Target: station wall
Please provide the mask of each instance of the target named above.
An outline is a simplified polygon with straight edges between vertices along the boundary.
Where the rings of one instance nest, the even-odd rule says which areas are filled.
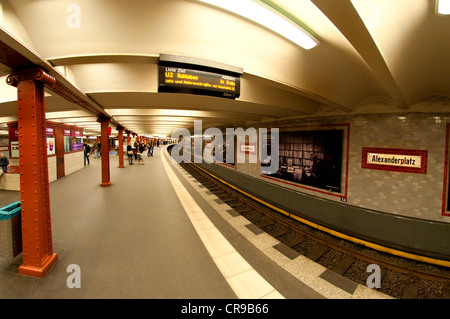
[[[83,150],[78,152],[67,153],[64,155],[65,169],[65,174],[66,176],[79,170],[83,168],[84,168],[84,154]],[[55,169],[56,167],[56,161],[55,163]]]
[[[447,208],[448,196],[448,155],[450,115],[414,113],[403,114],[359,115],[343,117],[302,119],[266,122],[253,127],[258,128],[279,128],[280,132],[295,131],[339,130],[343,132],[340,188],[339,192],[261,175],[261,163],[259,157],[257,164],[250,164],[247,159],[245,163],[235,163],[234,165],[216,164],[289,189],[316,197],[395,215],[441,222],[450,222],[450,213]],[[400,159],[421,157],[418,162],[420,167],[403,167],[399,165],[367,165],[367,150],[378,154],[391,153]]]
[[[66,176],[84,168],[84,164],[83,151],[74,152],[68,153],[64,155],[65,171]],[[12,173],[4,174],[0,179],[0,189],[9,190],[20,191],[20,175],[14,172]],[[48,156],[48,169],[49,181],[50,183],[57,180],[57,171],[56,156]],[[19,159],[13,158],[10,161],[10,166],[19,166]]]

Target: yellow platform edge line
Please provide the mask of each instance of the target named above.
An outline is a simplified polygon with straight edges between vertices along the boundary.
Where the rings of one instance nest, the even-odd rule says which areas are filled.
[[[380,245],[370,242],[351,236],[341,233],[329,228],[320,225],[290,213],[265,201],[250,194],[218,177],[195,164],[191,163],[193,165],[219,181],[235,190],[252,199],[280,213],[305,224],[311,227],[322,231],[337,237],[375,250],[405,258],[450,268],[450,261],[429,257],[419,255],[406,252]]]

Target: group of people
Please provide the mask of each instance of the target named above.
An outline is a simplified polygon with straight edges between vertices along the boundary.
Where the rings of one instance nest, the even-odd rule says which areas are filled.
[[[147,151],[147,157],[153,156],[153,152],[155,144],[153,141],[149,141],[146,143],[136,141],[133,146],[129,143],[127,147],[127,153],[128,157],[129,165],[133,165],[133,156],[139,165],[141,162],[144,166],[144,162],[142,157],[144,152]],[[7,166],[9,165],[9,161],[7,157],[2,153],[0,153],[0,177],[7,172]],[[84,144],[84,166],[90,165],[90,159],[91,147],[86,141]],[[100,143],[95,143],[94,147],[95,153],[96,158],[100,156]],[[157,147],[159,147],[159,141],[156,141]]]
[[[147,157],[153,156],[154,145],[154,141],[149,141],[146,143],[135,141],[133,145],[130,142],[127,146],[127,153],[128,157],[129,165],[134,165],[133,162],[133,158],[140,164],[144,165],[143,156],[144,152],[147,151]],[[159,142],[158,145],[156,146],[159,146]]]

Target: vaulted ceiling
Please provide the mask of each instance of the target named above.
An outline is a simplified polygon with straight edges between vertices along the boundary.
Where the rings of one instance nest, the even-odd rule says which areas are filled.
[[[52,75],[69,86],[83,99],[114,119],[115,123],[135,133],[149,135],[170,135],[174,128],[191,127],[195,119],[203,120],[203,127],[220,126],[235,127],[262,121],[286,118],[347,115],[366,113],[405,112],[448,112],[450,105],[450,16],[435,14],[435,0],[274,0],[269,3],[292,17],[320,41],[318,46],[307,50],[252,22],[196,0],[5,0],[1,2],[0,37],[4,56],[10,47],[26,59],[3,60],[0,70],[0,131],[6,132],[6,123],[17,119],[16,89],[7,85],[4,78],[13,70],[24,66],[29,61],[44,68]],[[162,53],[220,63],[243,69],[240,97],[235,100],[208,96],[158,92],[158,58]],[[84,127],[87,134],[99,134],[100,128],[95,112],[65,99],[51,90],[46,90],[47,119]]]

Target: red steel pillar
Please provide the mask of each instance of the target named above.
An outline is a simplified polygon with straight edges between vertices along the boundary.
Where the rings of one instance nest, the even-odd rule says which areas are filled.
[[[102,177],[102,181],[101,186],[111,186],[110,175],[109,149],[108,126],[111,118],[104,118],[102,117],[97,120],[101,125],[101,157]]]
[[[127,146],[131,141],[131,135],[130,137],[131,132],[127,130],[126,132],[127,134]]]
[[[118,132],[119,146],[118,146],[119,164],[118,168],[125,168],[124,163],[123,144],[123,130],[124,128],[120,126],[117,127]]]
[[[55,79],[47,74],[40,67],[16,72],[7,77],[7,83],[17,87],[18,93],[18,118],[19,152],[20,190],[22,233],[23,261],[18,270],[19,274],[42,278],[57,261],[58,255],[53,250],[50,211],[49,184],[47,156],[46,125],[44,98],[44,85],[55,85]]]

